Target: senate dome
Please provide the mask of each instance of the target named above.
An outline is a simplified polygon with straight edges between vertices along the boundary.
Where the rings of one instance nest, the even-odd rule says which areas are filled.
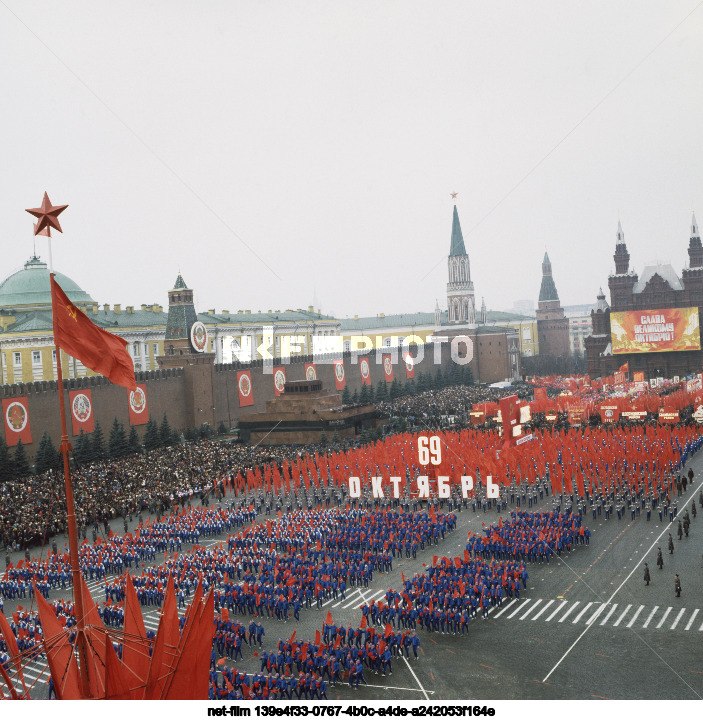
[[[5,279],[0,285],[0,308],[11,308],[15,310],[33,310],[51,307],[51,298],[48,266],[36,256],[32,256],[25,264],[23,269],[14,273]],[[55,276],[58,283],[72,302],[78,305],[94,303],[93,299],[72,280],[61,273],[56,272]]]

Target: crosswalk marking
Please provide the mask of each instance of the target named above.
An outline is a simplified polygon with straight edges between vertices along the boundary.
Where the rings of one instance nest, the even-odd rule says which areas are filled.
[[[686,609],[682,608],[679,612],[679,613],[676,617],[670,629],[670,630],[674,630],[676,627],[680,619],[684,613]]]
[[[579,601],[575,601],[573,605],[569,607],[569,608],[563,616],[559,619],[558,623],[563,623],[573,610],[577,609],[576,608],[580,603]]]
[[[612,606],[610,610],[606,616],[601,622],[600,624],[601,626],[605,625],[608,620],[613,613],[616,609],[618,605],[617,603]]]
[[[572,622],[573,624],[577,623],[593,604],[593,602],[589,602],[573,620]]]
[[[526,600],[524,604],[518,604],[518,607],[513,611],[514,612],[507,617],[511,618],[521,611],[525,606],[525,605],[529,603],[529,600]]]
[[[542,613],[544,613],[550,605],[554,603],[554,599],[548,601],[532,619],[534,621],[538,619]]]
[[[589,620],[586,622],[588,626],[595,622],[602,611],[605,607],[605,605],[599,603],[597,610],[594,613],[589,619]]]
[[[497,613],[495,614],[495,618],[497,618],[507,611],[516,601],[514,598],[512,601],[511,601],[503,608]]]
[[[699,609],[695,609],[684,630],[688,631],[690,628],[696,616],[699,612]]]
[[[568,603],[564,600],[551,615],[546,619],[545,619],[548,623],[561,609],[565,608],[563,607]]]
[[[598,621],[602,627],[610,622],[611,627],[653,629],[656,622],[656,629],[687,631],[694,628],[693,624],[697,619],[701,609],[694,609],[686,621],[687,608],[675,609],[669,606],[658,620],[657,615],[663,607],[657,606],[652,608],[644,605],[630,604],[620,609],[619,614],[613,615],[618,608],[618,604],[611,605],[598,601],[572,601],[562,600],[558,603],[553,599],[526,599],[520,602],[515,599],[502,608],[494,607],[488,610],[497,618],[509,611],[505,617],[519,622],[524,620],[563,623],[568,621],[573,624],[582,623],[589,626]],[[698,630],[703,631],[703,623]],[[678,613],[672,614],[673,609]]]
[[[622,613],[617,620],[613,625],[614,627],[618,626],[629,611],[632,606],[632,604],[628,604],[626,608]]]
[[[641,612],[644,608],[644,607],[645,606],[641,605],[640,606],[635,613],[627,625],[628,628],[631,628],[635,622]]]
[[[663,624],[672,609],[672,607],[668,607],[662,618],[656,627],[656,628],[660,628]]]
[[[521,616],[519,620],[523,620],[541,603],[542,599],[537,599],[528,609],[525,614]]]
[[[647,618],[643,626],[643,628],[647,628],[650,622],[659,608],[659,606],[655,606],[654,608]]]

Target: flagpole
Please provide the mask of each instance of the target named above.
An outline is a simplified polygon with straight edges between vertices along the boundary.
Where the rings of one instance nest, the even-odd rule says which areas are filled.
[[[77,635],[76,639],[80,660],[79,669],[82,698],[91,698],[87,661],[88,657],[85,630],[85,619],[78,549],[78,539],[73,492],[70,474],[69,453],[70,445],[68,439],[66,419],[61,357],[61,349],[55,342],[56,356],[56,365],[61,425],[61,439],[60,450],[63,460],[67,515],[67,526],[68,530],[72,580],[73,586]],[[48,236],[48,248],[50,281],[54,281],[54,277],[51,237]],[[53,318],[53,284],[52,286],[52,320]]]

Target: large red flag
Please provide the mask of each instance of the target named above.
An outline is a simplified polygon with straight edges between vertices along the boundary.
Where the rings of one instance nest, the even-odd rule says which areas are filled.
[[[132,390],[136,390],[136,383],[133,362],[126,349],[127,341],[98,327],[81,311],[71,302],[52,276],[51,283],[54,339],[55,345],[83,363],[86,367],[106,377],[112,382]]]
[[[72,427],[73,435],[78,436],[81,430],[86,433],[92,433],[94,430],[94,417],[92,405],[91,389],[84,389],[86,390],[69,391],[69,404],[71,411]]]
[[[24,445],[32,442],[29,418],[28,403],[27,396],[6,398],[2,400],[2,411],[5,418],[5,431],[6,441],[8,446],[16,446],[21,439]]]
[[[251,370],[237,371],[237,379],[239,395],[239,403],[240,407],[250,406],[254,404],[252,385],[251,374]]]
[[[342,360],[335,360],[334,362],[335,384],[336,390],[343,390],[345,386],[345,372],[344,365]]]

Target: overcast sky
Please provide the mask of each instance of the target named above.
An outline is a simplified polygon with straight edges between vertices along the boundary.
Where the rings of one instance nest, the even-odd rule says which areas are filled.
[[[703,85],[703,4],[699,0],[571,2],[362,2],[322,1],[133,2],[0,0],[1,113],[0,202],[1,277],[19,269],[32,252],[32,219],[23,209],[39,205],[45,188],[54,204],[70,204],[60,219],[65,233],[54,240],[54,264],[103,304],[165,303],[179,269],[195,292],[197,309],[262,310],[308,307],[316,293],[322,311],[342,316],[433,310],[436,298],[444,308],[454,190],[479,305],[483,295],[489,308],[508,308],[518,299],[538,300],[543,252],[548,249],[562,304],[591,303],[611,271],[618,217],[636,270],[652,259],[670,260],[679,274],[686,261],[692,209],[703,222]],[[46,239],[37,239],[38,252],[46,258]]]

